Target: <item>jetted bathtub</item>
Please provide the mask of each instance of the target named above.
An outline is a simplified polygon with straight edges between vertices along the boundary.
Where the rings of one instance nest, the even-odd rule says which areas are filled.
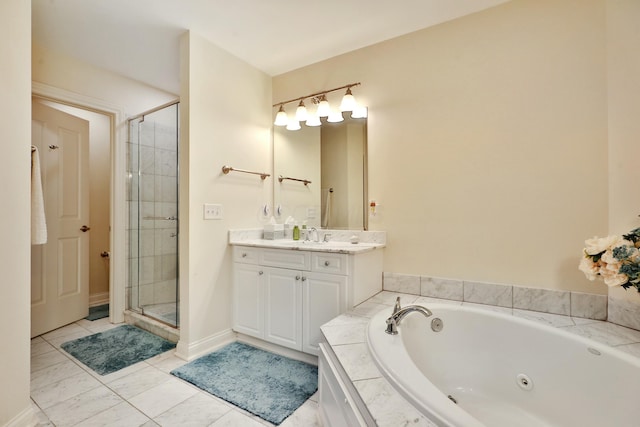
[[[410,313],[401,320],[397,336],[385,333],[387,319],[392,312],[389,308],[374,316],[369,323],[367,334],[369,350],[382,373],[399,392],[404,397],[438,426],[473,427],[531,427],[535,426],[574,427],[625,427],[640,426],[640,360],[621,351],[562,330],[505,314],[469,307],[444,304],[424,305],[434,313],[429,318],[418,312]]]

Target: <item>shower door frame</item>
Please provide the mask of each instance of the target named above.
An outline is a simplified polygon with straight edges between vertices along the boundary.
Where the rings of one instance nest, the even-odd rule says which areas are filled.
[[[140,266],[138,265],[137,273],[138,275],[135,286],[139,289],[137,293],[138,297],[134,308],[132,302],[133,296],[129,295],[126,299],[125,304],[125,309],[136,312],[165,324],[173,328],[179,329],[180,322],[179,277],[179,228],[179,178],[180,174],[179,163],[179,148],[180,144],[179,137],[179,122],[180,100],[178,99],[153,108],[126,119],[127,142],[131,144],[131,126],[133,121],[140,120],[136,124],[139,133],[140,132],[140,126],[145,122],[145,116],[147,116],[173,106],[176,107],[176,215],[176,225],[175,229],[176,237],[176,256],[175,299],[176,320],[174,325],[167,320],[147,313],[144,308],[140,303]],[[142,215],[142,209],[140,205],[142,201],[139,194],[135,201],[138,203],[138,224],[137,228],[138,236],[138,246],[140,245],[140,235]],[[139,179],[141,163],[140,153],[137,158]],[[133,287],[128,276],[125,286],[125,293],[129,286]],[[139,134],[137,143],[139,151],[141,144]],[[128,161],[125,168],[130,174]],[[141,181],[138,179],[138,192],[140,189]],[[140,248],[138,247],[138,261],[140,258]],[[131,248],[129,246],[126,253],[130,253]],[[132,232],[128,227],[126,233]],[[129,256],[127,256],[127,262],[130,262]],[[128,208],[127,215],[130,215]],[[133,191],[133,187],[129,190]],[[130,203],[129,199],[125,198]]]

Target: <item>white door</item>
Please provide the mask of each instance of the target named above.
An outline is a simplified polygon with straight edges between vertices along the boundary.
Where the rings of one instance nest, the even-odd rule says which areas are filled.
[[[303,283],[303,301],[302,305],[303,309],[303,340],[302,351],[308,353],[319,355],[319,344],[321,337],[320,327],[325,323],[338,316],[346,311],[346,300],[347,276],[311,272],[305,274],[306,279]]]
[[[89,227],[89,122],[51,108],[34,99],[32,103],[32,144],[39,149],[48,238],[46,244],[32,246],[31,275],[31,337],[36,336],[83,318],[88,315],[89,293],[89,231],[85,228]]]
[[[233,318],[233,329],[238,332],[259,338],[264,338],[264,308],[265,304],[264,297],[264,280],[263,267],[258,265],[235,263],[234,264]]]
[[[301,308],[303,274],[299,271],[277,268],[264,267],[265,309],[265,340],[296,350],[302,350],[302,306]]]

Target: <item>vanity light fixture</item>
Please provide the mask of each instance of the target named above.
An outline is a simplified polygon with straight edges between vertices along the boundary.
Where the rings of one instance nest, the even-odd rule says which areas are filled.
[[[331,112],[331,108],[327,100],[325,95],[324,94],[320,97],[320,101],[318,104],[317,111],[317,115],[320,117],[328,117]]]
[[[274,123],[277,126],[285,126],[289,130],[296,130],[300,129],[300,122],[304,122],[308,126],[321,126],[321,118],[326,118],[326,121],[333,123],[343,121],[342,112],[352,112],[351,118],[367,118],[367,112],[366,107],[362,107],[358,105],[352,93],[351,88],[360,85],[360,81],[336,88],[323,91],[281,102],[274,104],[274,107],[279,106]],[[327,99],[327,94],[335,91],[347,89],[346,90],[338,111],[333,111]],[[284,109],[284,105],[292,102],[298,102],[294,117],[288,118]],[[306,99],[311,100],[316,107],[316,111],[312,112],[307,109],[304,102]]]
[[[295,120],[289,120],[289,121],[286,127],[287,130],[295,131],[296,130],[300,130],[301,128],[299,121]]]
[[[321,124],[320,117],[316,114],[309,114],[307,119],[305,123],[307,127],[308,126],[314,127],[316,126],[320,126]]]
[[[288,118],[286,113],[283,107],[283,104],[280,104],[280,107],[276,116],[274,123],[274,125],[279,126],[286,126],[288,122]]]
[[[342,111],[348,111],[350,112],[354,110],[357,106],[356,100],[355,99],[353,95],[352,96],[351,87],[347,88],[346,92],[342,99],[340,107],[341,112]]]
[[[304,103],[304,100],[300,100],[300,102],[296,110],[296,120],[300,122],[305,121],[308,119],[308,113]]]
[[[341,111],[331,111],[327,118],[327,122],[334,123],[342,122],[344,119]]]
[[[368,112],[367,107],[363,106],[358,106],[352,111],[351,118],[357,119],[360,118],[367,118],[368,114]]]

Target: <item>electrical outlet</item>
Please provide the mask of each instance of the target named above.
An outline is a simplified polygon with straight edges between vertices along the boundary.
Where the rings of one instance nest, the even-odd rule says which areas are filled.
[[[204,220],[221,220],[223,217],[223,210],[222,205],[218,204],[209,204],[205,203],[203,208],[204,214]]]
[[[316,210],[316,209],[312,207],[308,207],[310,208],[307,208],[307,218],[310,219],[315,219],[317,215]]]

